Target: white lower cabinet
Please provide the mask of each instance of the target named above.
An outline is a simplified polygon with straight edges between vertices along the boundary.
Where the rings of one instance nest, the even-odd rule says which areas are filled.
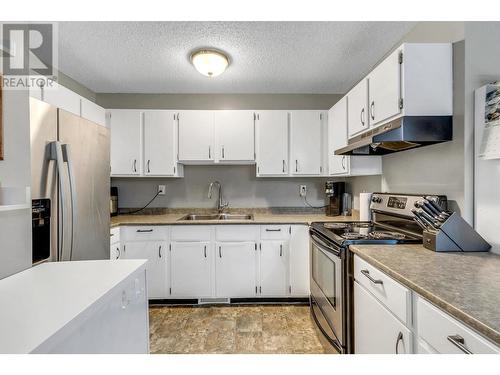
[[[128,259],[147,259],[146,269],[148,298],[151,299],[159,299],[164,298],[167,294],[167,265],[168,243],[165,241],[132,241],[130,242],[126,242],[123,249],[123,258]]]
[[[211,251],[210,242],[172,242],[170,246],[170,286],[169,293],[172,298],[194,298],[207,297],[211,296]]]
[[[284,297],[289,295],[289,255],[289,246],[287,241],[262,241],[260,245],[260,278],[259,293],[261,296],[276,297]]]
[[[147,259],[148,299],[248,298],[265,297],[270,298],[303,297],[309,297],[309,239],[308,226],[300,224],[291,225],[283,224],[263,225],[250,224],[246,225],[209,225],[129,226],[111,229],[110,259]]]
[[[372,295],[360,285],[354,281],[354,326],[355,354],[403,354],[412,353],[412,332],[402,323]]]
[[[215,251],[215,275],[216,295],[219,297],[255,297],[257,293],[257,246],[255,242],[216,242]]]

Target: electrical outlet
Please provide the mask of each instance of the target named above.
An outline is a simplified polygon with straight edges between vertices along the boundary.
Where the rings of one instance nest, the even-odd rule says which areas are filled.
[[[302,197],[306,197],[307,191],[307,186],[305,185],[300,185],[299,188],[299,195]]]
[[[166,185],[158,185],[158,189],[159,195],[165,195],[166,189]]]

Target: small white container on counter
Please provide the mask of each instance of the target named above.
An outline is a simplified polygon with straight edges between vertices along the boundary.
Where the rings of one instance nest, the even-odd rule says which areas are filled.
[[[359,220],[362,221],[370,221],[371,219],[371,215],[370,206],[372,193],[360,193],[359,200],[360,204],[359,215]]]

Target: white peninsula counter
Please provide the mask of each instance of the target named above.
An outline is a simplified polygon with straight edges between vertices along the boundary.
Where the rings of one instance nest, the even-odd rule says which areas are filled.
[[[149,353],[148,303],[146,296],[145,260],[122,260],[118,261],[98,260],[96,261],[82,261],[45,263],[11,276],[0,281],[0,353]]]

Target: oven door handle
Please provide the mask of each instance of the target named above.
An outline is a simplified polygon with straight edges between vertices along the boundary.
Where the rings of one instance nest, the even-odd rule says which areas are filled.
[[[311,241],[319,248],[324,251],[328,252],[333,253],[338,256],[340,256],[340,249],[334,247],[329,245],[323,241],[316,235],[314,233],[310,232]]]

